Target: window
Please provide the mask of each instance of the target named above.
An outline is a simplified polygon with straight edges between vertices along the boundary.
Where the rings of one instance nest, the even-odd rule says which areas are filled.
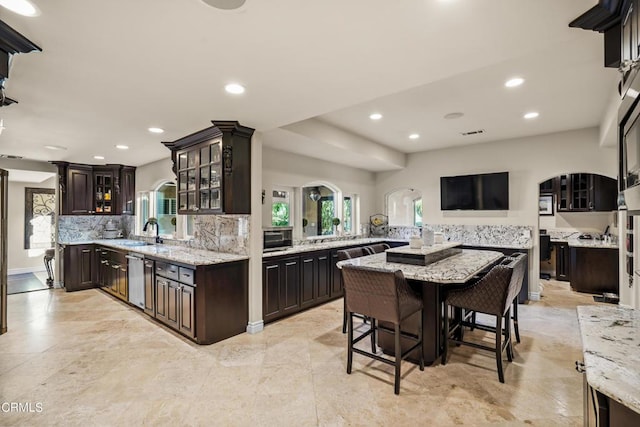
[[[272,194],[273,199],[272,206],[272,226],[289,226],[291,223],[290,212],[290,208],[289,191],[282,191],[274,190]]]
[[[422,223],[422,195],[420,191],[409,188],[402,188],[394,191],[386,195],[386,209],[390,226],[420,226]]]
[[[175,182],[168,181],[160,184],[154,191],[139,193],[138,200],[138,204],[139,220],[137,224],[137,234],[143,234],[143,228],[148,219],[152,217],[157,219],[159,227],[159,234],[165,236],[172,236],[177,230],[177,211],[176,188]]]
[[[422,204],[422,198],[418,198],[413,201],[414,221],[414,226],[422,226],[422,211],[423,213]]]
[[[343,200],[343,229],[344,233],[349,234],[353,232],[353,202],[351,196],[345,196]]]
[[[323,196],[317,203],[318,214],[317,216],[321,219],[318,223],[318,235],[330,235],[334,234],[333,218],[335,217],[335,212],[333,196]]]

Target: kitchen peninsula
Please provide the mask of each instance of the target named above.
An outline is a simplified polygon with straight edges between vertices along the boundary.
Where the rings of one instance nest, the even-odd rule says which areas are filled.
[[[611,305],[600,305],[598,306],[578,306],[577,310],[583,346],[585,380],[585,394],[584,398],[585,412],[585,425],[596,425],[586,421],[597,419],[597,425],[624,426],[636,426],[640,424],[640,375],[638,369],[640,362],[640,339],[638,332],[640,325],[640,314],[637,310]]]
[[[108,293],[143,310],[146,314],[200,344],[211,344],[244,332],[248,321],[248,256],[196,249],[182,246],[149,244],[139,240],[115,239],[101,239],[88,241],[60,242],[64,249],[64,279],[66,291],[71,291],[99,287]],[[144,271],[136,275],[130,261],[138,258],[143,264]],[[142,298],[143,307],[139,307],[130,296],[138,290],[145,294]]]

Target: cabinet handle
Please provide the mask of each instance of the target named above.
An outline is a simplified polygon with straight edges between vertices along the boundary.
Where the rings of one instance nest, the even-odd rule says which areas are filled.
[[[112,268],[116,269],[118,269],[121,267],[118,265],[112,265],[111,264]]]
[[[193,211],[198,211],[199,209],[199,207],[195,206],[194,208],[193,206]]]
[[[101,264],[107,264],[108,265],[109,264],[107,260],[103,260],[102,259]]]
[[[101,252],[101,249],[95,249],[95,252]]]
[[[183,276],[186,277],[191,277],[191,275],[187,273],[183,273]]]
[[[576,371],[580,373],[584,373],[586,371],[585,368],[584,363],[579,361],[575,361],[575,367]]]
[[[90,251],[90,249],[86,249],[82,250],[82,253],[89,253]]]

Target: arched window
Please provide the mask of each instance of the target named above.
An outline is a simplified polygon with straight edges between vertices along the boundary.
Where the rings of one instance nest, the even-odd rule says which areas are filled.
[[[387,214],[389,218],[389,225],[396,226],[422,226],[422,215],[423,209],[421,192],[417,190],[409,188],[398,189],[386,195],[386,200]]]
[[[176,182],[171,181],[163,181],[152,191],[139,193],[138,204],[139,219],[137,225],[137,234],[143,234],[142,229],[149,218],[153,217],[157,219],[159,227],[159,234],[163,236],[173,236],[176,231],[177,218]]]

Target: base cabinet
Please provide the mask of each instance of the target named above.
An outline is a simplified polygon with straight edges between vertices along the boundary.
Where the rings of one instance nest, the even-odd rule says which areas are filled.
[[[299,310],[301,302],[300,275],[300,257],[284,257],[263,262],[263,314],[265,322],[271,321]]]
[[[554,249],[556,258],[556,280],[563,281],[571,281],[571,266],[570,249],[567,242],[553,242],[552,245]]]
[[[156,284],[155,289],[156,299],[155,303],[156,311],[156,318],[165,324],[185,335],[191,338],[195,338],[195,287],[156,274]],[[172,275],[172,271],[187,270],[183,267],[179,267],[171,264],[157,262],[156,271],[162,274]],[[194,271],[190,271],[190,277],[195,276]]]
[[[89,289],[94,287],[94,277],[96,266],[96,262],[93,245],[70,245],[65,247],[63,255],[64,261],[64,284],[67,292]]]
[[[596,248],[570,247],[571,273],[571,287],[576,291],[596,294],[609,293],[619,294],[619,270],[618,249],[614,248]]]
[[[152,317],[155,317],[156,313],[156,288],[154,282],[154,271],[155,265],[154,261],[149,259],[145,259],[144,264],[144,294],[145,298],[144,305],[144,312]]]

